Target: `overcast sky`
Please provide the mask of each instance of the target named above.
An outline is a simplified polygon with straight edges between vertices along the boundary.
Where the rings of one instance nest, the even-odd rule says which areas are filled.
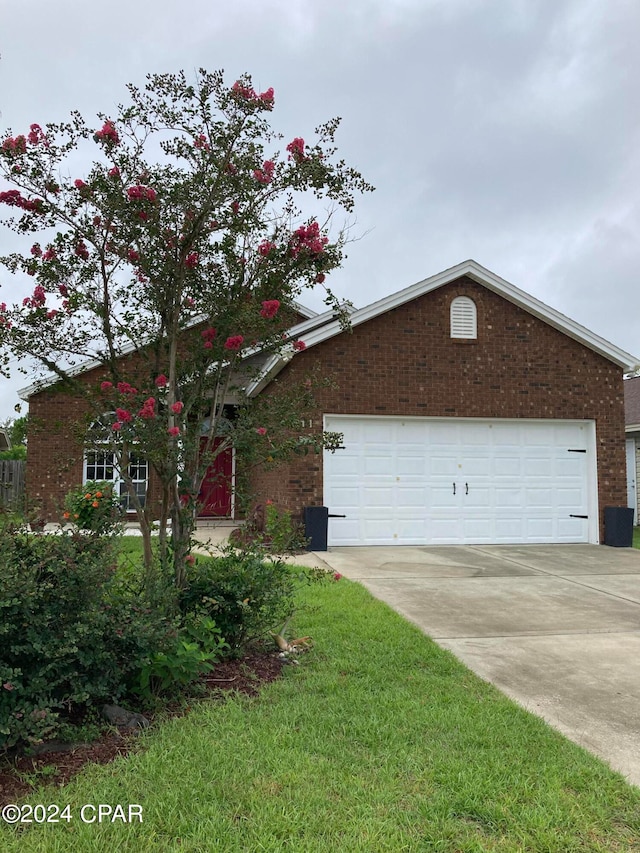
[[[286,135],[312,139],[314,126],[335,115],[344,118],[337,140],[341,155],[378,189],[358,202],[352,233],[362,238],[351,244],[343,270],[331,276],[331,289],[360,307],[462,261],[471,258],[640,359],[640,107],[640,3],[636,0],[285,0],[115,0],[99,4],[76,0],[0,0],[0,128],[23,133],[32,122],[60,121],[77,108],[89,119],[126,99],[125,83],[143,84],[146,72],[224,68],[229,85],[243,72],[250,73],[259,92],[273,85],[277,99],[272,122]],[[20,374],[15,380],[0,380],[0,419],[13,414],[17,389],[30,383]],[[0,300],[14,301],[10,277],[0,269]],[[8,251],[14,235],[0,229],[0,251]],[[320,311],[321,300],[312,296],[307,304]]]

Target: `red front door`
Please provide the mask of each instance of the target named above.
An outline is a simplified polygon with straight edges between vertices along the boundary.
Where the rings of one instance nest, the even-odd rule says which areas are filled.
[[[198,500],[200,505],[198,517],[231,517],[231,487],[233,468],[233,459],[232,448],[228,447],[216,456],[212,464],[207,471],[201,487]],[[214,450],[224,439],[217,438],[214,442]],[[205,446],[206,439],[202,438],[201,443],[201,449]]]

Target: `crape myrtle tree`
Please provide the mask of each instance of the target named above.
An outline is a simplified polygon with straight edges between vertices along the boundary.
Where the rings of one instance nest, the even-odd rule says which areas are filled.
[[[183,73],[150,75],[143,90],[129,85],[129,102],[90,125],[75,111],[67,124],[32,125],[25,134],[9,135],[0,143],[0,168],[10,187],[0,192],[8,227],[34,241],[29,250],[0,258],[8,271],[33,277],[33,292],[19,304],[0,304],[0,338],[6,371],[9,357],[35,360],[43,371],[57,375],[59,389],[83,397],[99,432],[87,430],[85,440],[113,453],[143,534],[146,568],[153,567],[151,536],[154,509],[138,496],[128,468],[132,454],[145,456],[161,484],[160,555],[163,566],[173,565],[177,586],[183,585],[202,480],[214,457],[230,443],[253,448],[253,457],[282,458],[301,446],[294,433],[302,411],[312,403],[314,380],[308,377],[293,398],[258,408],[260,422],[247,401],[234,421],[225,417],[225,403],[255,353],[295,353],[305,345],[282,334],[302,291],[319,283],[326,288],[325,302],[340,314],[341,306],[324,284],[325,276],[342,263],[346,231],[330,236],[329,225],[338,211],[352,211],[356,193],[372,190],[358,172],[337,158],[333,142],[338,118],[318,127],[313,145],[299,137],[285,141],[270,128],[274,91],[256,92],[248,75],[226,85],[222,73],[200,70],[191,84]],[[89,355],[102,367],[93,385],[73,369]],[[322,219],[304,217],[301,206],[327,209]],[[78,176],[75,163],[94,161],[89,171]],[[330,446],[336,437],[325,435],[320,442]],[[171,519],[171,540],[164,532]],[[135,377],[126,373],[135,364]]]

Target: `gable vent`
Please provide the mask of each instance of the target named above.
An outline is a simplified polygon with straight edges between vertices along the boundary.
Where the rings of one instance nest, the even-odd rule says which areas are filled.
[[[451,302],[450,311],[451,333],[451,338],[466,339],[477,339],[477,315],[476,306],[473,300],[465,296],[461,296],[456,298]]]

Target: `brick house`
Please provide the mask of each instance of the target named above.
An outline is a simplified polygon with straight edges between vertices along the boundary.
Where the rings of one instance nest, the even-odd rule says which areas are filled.
[[[271,471],[262,470],[252,476],[253,493],[260,500],[270,499],[298,514],[307,505],[325,505],[340,517],[329,521],[329,545],[601,542],[603,507],[626,505],[623,374],[635,368],[638,360],[477,264],[468,260],[351,314],[351,331],[343,331],[331,312],[306,318],[290,331],[308,347],[292,359],[272,357],[265,362],[261,376],[247,385],[246,394],[273,394],[276,375],[278,388],[300,380],[316,365],[335,383],[317,394],[318,410],[302,428],[308,433],[326,430],[343,433],[342,449],[319,456],[310,454]],[[57,438],[45,436],[29,444],[30,494],[78,481],[83,462],[65,475],[53,459],[70,454]],[[44,389],[29,396],[30,418],[67,419],[67,407],[55,414],[56,398]]]

